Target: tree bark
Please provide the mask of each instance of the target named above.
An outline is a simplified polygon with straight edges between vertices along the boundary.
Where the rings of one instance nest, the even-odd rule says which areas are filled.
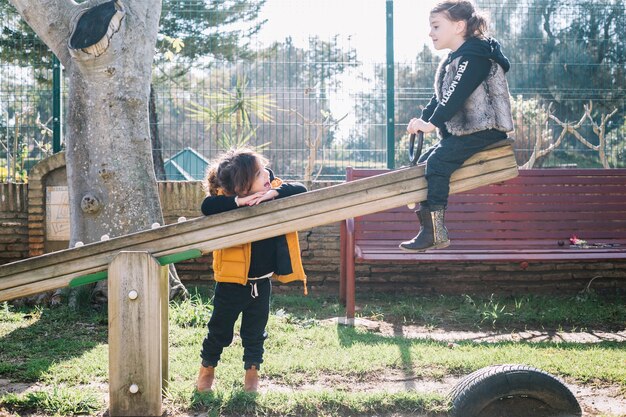
[[[150,134],[151,138],[153,162],[156,179],[159,181],[165,181],[166,177],[163,158],[162,145],[159,134],[158,125],[158,115],[156,109],[156,94],[153,86],[151,83],[150,90],[149,113]]]
[[[136,71],[135,65],[111,65],[107,67],[112,74],[104,74],[98,70],[86,72],[74,69],[67,71],[72,87],[69,92],[69,112],[72,116],[68,128],[66,157],[68,182],[70,189],[71,244],[81,239],[84,243],[99,241],[104,234],[114,237],[137,231],[149,229],[153,222],[163,223],[152,159],[151,143],[147,118],[149,86],[144,77],[125,72],[129,66]]]

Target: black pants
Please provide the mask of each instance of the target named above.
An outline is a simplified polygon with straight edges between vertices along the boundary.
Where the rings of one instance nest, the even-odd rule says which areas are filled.
[[[245,369],[249,369],[254,364],[258,370],[263,361],[264,341],[268,336],[265,330],[268,321],[271,290],[271,283],[269,278],[255,281],[251,281],[248,285],[225,283],[216,283],[214,299],[214,309],[208,324],[208,333],[203,342],[201,355],[203,366],[217,366],[223,349],[231,344],[234,336],[234,324],[241,313],[242,315],[240,334],[244,351],[243,360]],[[252,297],[252,282],[256,283],[258,296]]]
[[[428,183],[427,200],[420,203],[434,210],[439,210],[447,207],[450,187],[450,178],[453,172],[459,168],[466,160],[489,145],[501,140],[506,139],[507,135],[503,132],[492,130],[486,130],[469,135],[459,136],[449,135],[429,149],[420,157],[419,162],[426,162],[425,177]]]

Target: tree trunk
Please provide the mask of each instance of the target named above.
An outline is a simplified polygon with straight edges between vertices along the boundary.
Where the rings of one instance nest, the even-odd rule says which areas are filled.
[[[77,71],[74,66],[68,73],[71,86],[68,97],[70,119],[66,140],[67,174],[70,194],[71,245],[80,240],[86,243],[98,241],[106,234],[113,237],[148,229],[153,222],[163,223],[152,159],[152,153],[147,116],[149,93],[149,83],[131,73],[126,74],[123,67],[114,68],[112,75],[104,76],[94,71]]]
[[[71,230],[70,246],[79,241],[86,243],[99,241],[103,235],[114,237],[148,229],[156,222],[162,225],[163,221],[153,164],[148,113],[152,63],[161,9],[160,0],[118,0],[115,6],[121,19],[117,30],[109,30],[108,41],[97,52],[90,49],[70,49],[68,45],[79,17],[86,10],[104,2],[99,0],[77,4],[72,1],[58,0],[10,0],[30,26],[55,53],[64,66],[69,80],[66,149],[67,175],[69,194]],[[170,282],[175,286],[181,283]]]

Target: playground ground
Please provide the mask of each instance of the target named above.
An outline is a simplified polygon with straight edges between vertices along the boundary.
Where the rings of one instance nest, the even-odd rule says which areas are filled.
[[[242,392],[241,345],[237,337],[218,368],[215,393],[199,395],[193,392],[199,345],[204,334],[204,323],[210,313],[210,289],[201,288],[191,300],[172,304],[170,312],[170,386],[164,401],[166,415],[181,417],[210,415],[247,416],[275,415],[326,416],[445,416],[445,394],[466,374],[494,363],[521,363],[537,367],[561,378],[576,396],[587,416],[609,417],[626,416],[626,299],[622,296],[603,296],[588,294],[566,297],[415,297],[408,295],[359,295],[356,326],[351,328],[336,324],[342,310],[335,297],[313,294],[305,298],[299,295],[274,294],[259,396]],[[88,414],[106,416],[108,394],[107,375],[106,312],[89,306],[76,312],[68,307],[14,307],[5,304],[0,311],[0,417]]]

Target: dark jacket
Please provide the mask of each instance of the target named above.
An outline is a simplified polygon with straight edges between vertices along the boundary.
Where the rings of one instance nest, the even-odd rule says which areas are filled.
[[[505,75],[510,68],[509,60],[502,54],[499,43],[494,39],[470,38],[459,48],[441,61],[435,77],[435,93],[427,107],[423,110],[421,118],[432,123],[439,128],[443,137],[449,134],[460,136],[491,129],[506,132],[513,131],[510,101],[510,95]]]
[[[306,287],[306,276],[303,269],[297,232],[287,234],[251,243],[247,243],[219,250],[213,252],[214,281],[220,282],[237,283],[243,285],[247,284],[250,271],[252,267],[253,258],[252,251],[260,251],[267,245],[275,245],[275,261],[272,268],[274,272],[273,277],[284,283],[299,280],[304,282]],[[207,196],[202,205],[202,214],[209,215],[237,208],[234,197],[226,196],[218,192],[218,196]],[[270,171],[271,186],[279,192],[279,198],[307,191],[302,184],[288,184],[284,183]]]

